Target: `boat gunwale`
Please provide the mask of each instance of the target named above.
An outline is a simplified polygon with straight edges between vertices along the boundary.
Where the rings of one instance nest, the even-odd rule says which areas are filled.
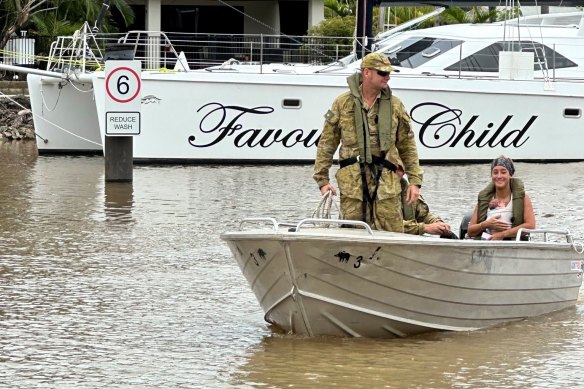
[[[284,241],[313,240],[332,241],[345,240],[354,243],[369,243],[409,245],[417,245],[422,244],[432,246],[447,246],[483,249],[504,248],[512,248],[557,249],[562,249],[566,250],[573,249],[574,244],[568,242],[544,241],[525,241],[509,240],[501,241],[466,239],[443,239],[436,236],[421,236],[382,231],[373,231],[373,235],[368,235],[365,230],[348,231],[349,229],[332,233],[336,229],[322,228],[311,228],[296,232],[292,232],[281,230],[252,229],[243,231],[228,231],[221,234],[220,238],[225,241],[258,240],[275,240]]]

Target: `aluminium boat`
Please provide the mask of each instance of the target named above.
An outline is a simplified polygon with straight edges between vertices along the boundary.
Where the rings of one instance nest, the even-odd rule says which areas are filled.
[[[294,224],[277,222],[274,218],[253,218],[242,220],[239,230],[225,232],[220,236],[227,244],[265,314],[265,320],[287,332],[307,336],[377,337],[387,338],[404,337],[432,331],[471,331],[553,312],[576,305],[581,284],[584,256],[581,243],[574,242],[568,231],[537,230],[519,231],[517,237],[528,231],[532,240],[494,241],[444,239],[371,230],[364,222],[324,219],[306,219]],[[340,226],[356,228],[334,228]]]

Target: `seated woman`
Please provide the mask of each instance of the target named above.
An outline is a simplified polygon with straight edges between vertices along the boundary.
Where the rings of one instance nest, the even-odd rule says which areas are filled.
[[[496,240],[508,239],[514,240],[520,228],[534,229],[536,225],[532,202],[524,189],[523,182],[517,178],[512,178],[515,172],[513,161],[509,158],[501,156],[491,162],[491,183],[479,193],[477,206],[475,208],[468,227],[468,236]]]

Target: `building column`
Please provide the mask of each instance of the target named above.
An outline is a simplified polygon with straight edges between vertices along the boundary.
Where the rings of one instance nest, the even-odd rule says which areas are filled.
[[[160,50],[161,38],[159,32],[161,29],[161,0],[148,0],[146,4],[146,31],[153,31],[156,33],[148,33],[148,40],[146,54],[146,63],[143,64],[143,68],[150,69],[160,69]]]
[[[161,0],[148,0],[146,4],[145,13],[146,11],[146,24],[145,29],[151,31],[161,31]]]
[[[308,28],[313,26],[324,20],[324,0],[308,0]]]

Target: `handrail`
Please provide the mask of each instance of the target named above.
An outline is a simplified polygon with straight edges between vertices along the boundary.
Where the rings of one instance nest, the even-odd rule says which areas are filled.
[[[516,240],[519,241],[523,233],[536,234],[543,234],[544,238],[544,242],[548,242],[548,234],[552,234],[563,235],[567,238],[567,243],[573,244],[573,237],[569,230],[563,230],[541,229],[534,229],[520,228],[517,232],[516,236]]]
[[[367,231],[369,235],[374,235],[370,227],[367,223],[360,221],[353,220],[331,219],[308,218],[300,221],[296,226],[295,231],[298,232],[303,224],[312,223],[324,223],[331,224],[352,225],[359,226],[363,227]]]
[[[272,229],[277,231],[278,227],[278,223],[275,218],[269,217],[260,217],[256,218],[247,218],[243,219],[240,223],[239,227],[240,231],[244,223],[259,222],[268,222],[272,223]]]

